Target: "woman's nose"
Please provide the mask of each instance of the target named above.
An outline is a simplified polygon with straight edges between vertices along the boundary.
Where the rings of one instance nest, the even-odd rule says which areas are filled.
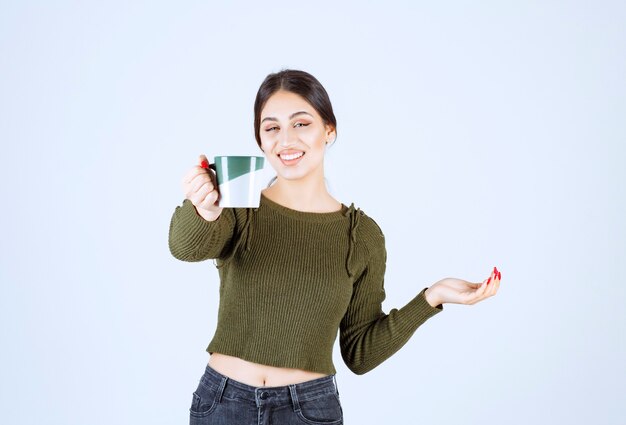
[[[293,142],[293,133],[288,129],[282,133],[280,137],[279,144],[283,147],[290,146]]]

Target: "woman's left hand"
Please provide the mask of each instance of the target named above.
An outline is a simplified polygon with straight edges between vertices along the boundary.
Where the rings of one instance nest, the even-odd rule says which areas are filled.
[[[445,278],[435,283],[426,290],[425,295],[427,302],[434,307],[444,303],[464,304],[471,305],[490,297],[496,294],[499,288],[501,277],[501,273],[494,267],[490,277],[481,283],[474,283],[459,279],[453,278]]]

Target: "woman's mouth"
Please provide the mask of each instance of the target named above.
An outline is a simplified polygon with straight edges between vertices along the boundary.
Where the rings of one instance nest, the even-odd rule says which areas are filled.
[[[299,152],[285,152],[281,153],[278,155],[284,165],[294,165],[298,163],[300,159],[304,156],[305,153],[301,151],[297,151]]]

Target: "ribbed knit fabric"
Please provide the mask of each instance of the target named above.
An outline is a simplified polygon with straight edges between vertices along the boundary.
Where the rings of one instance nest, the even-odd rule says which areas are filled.
[[[382,311],[382,303],[385,298],[384,279],[386,256],[384,237],[378,225],[360,210],[343,205],[342,211],[326,213],[301,212],[281,206],[262,195],[259,209],[224,209],[217,220],[210,222],[199,216],[192,203],[186,199],[175,210],[170,223],[169,248],[175,258],[185,261],[216,260],[221,282],[217,329],[207,348],[208,353],[218,352],[260,364],[300,369],[329,374],[335,373],[332,357],[333,345],[339,330],[341,354],[347,366],[356,374],[363,374],[373,369],[402,347],[422,323],[442,310],[442,306],[432,307],[425,301],[424,289],[401,309],[392,309],[388,315]]]

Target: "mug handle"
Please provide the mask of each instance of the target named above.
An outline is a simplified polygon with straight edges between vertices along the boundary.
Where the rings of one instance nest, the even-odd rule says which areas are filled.
[[[212,183],[214,187],[214,190],[217,190],[218,194],[218,201],[217,199],[218,204],[221,197],[221,195],[219,191],[219,185],[217,179],[217,172],[216,167],[214,163],[210,163],[208,167],[209,168],[214,171],[212,172],[207,171],[210,176]]]

